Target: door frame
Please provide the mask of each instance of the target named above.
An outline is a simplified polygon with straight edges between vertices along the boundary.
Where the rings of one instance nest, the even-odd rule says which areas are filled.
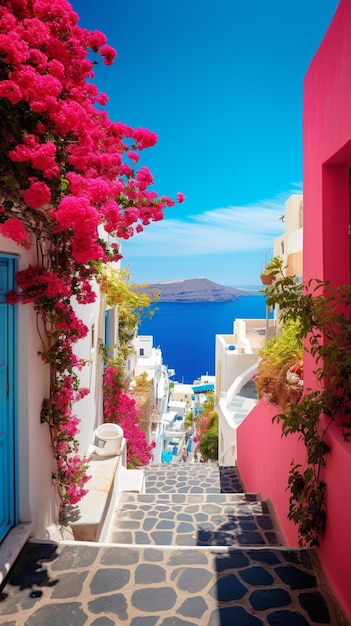
[[[4,527],[0,542],[3,540],[6,535],[18,522],[18,416],[18,372],[17,368],[18,364],[18,332],[17,305],[8,305],[8,397],[9,435],[8,445],[9,457],[11,460],[11,466],[8,473],[8,494],[11,495],[11,505],[9,508],[9,519]],[[18,256],[6,253],[0,251],[0,260],[7,262],[7,270],[8,284],[10,289],[15,288],[15,277],[18,265]]]

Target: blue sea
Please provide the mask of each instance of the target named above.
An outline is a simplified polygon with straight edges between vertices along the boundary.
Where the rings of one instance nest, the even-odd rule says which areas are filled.
[[[153,335],[153,346],[162,350],[163,362],[168,368],[175,369],[175,375],[173,379],[179,382],[191,383],[202,375],[215,375],[215,334],[231,334],[233,330],[233,323],[235,318],[265,319],[266,315],[265,299],[263,295],[241,296],[237,301],[221,303],[215,302],[195,303],[161,302],[156,305],[157,309],[151,320],[143,320],[138,331],[140,335]]]

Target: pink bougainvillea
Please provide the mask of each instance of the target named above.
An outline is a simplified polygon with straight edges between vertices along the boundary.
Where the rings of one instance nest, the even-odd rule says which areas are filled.
[[[145,433],[139,427],[139,423],[140,417],[136,402],[133,398],[131,398],[123,388],[123,378],[119,369],[112,365],[108,365],[105,370],[104,377],[104,417],[106,422],[111,422],[119,424],[123,430],[127,443],[127,462],[128,466],[136,467],[143,465],[148,465],[152,457],[152,450],[155,444],[148,444]]]
[[[30,233],[26,229],[20,220],[16,217],[9,217],[4,223],[0,224],[0,232],[3,236],[11,239],[26,249],[30,249]]]
[[[43,182],[33,179],[30,180],[31,184],[30,187],[24,191],[23,196],[24,201],[29,207],[34,208],[38,208],[44,205],[49,203],[51,199],[51,195],[50,188]]]
[[[153,221],[162,220],[164,208],[174,205],[174,201],[166,196],[159,197],[152,188],[153,176],[145,166],[137,168],[139,152],[156,144],[157,134],[143,128],[133,128],[110,119],[103,108],[109,99],[93,83],[95,64],[100,61],[109,66],[117,55],[101,32],[82,29],[68,0],[2,0],[0,8],[0,134],[2,154],[0,165],[0,234],[13,240],[19,245],[36,252],[36,262],[17,274],[18,291],[7,294],[9,303],[32,303],[42,322],[41,336],[43,343],[41,357],[50,367],[50,393],[43,405],[42,419],[49,423],[57,465],[57,478],[64,501],[77,502],[85,492],[87,459],[79,459],[75,435],[76,419],[72,413],[73,404],[79,397],[76,373],[83,365],[72,351],[75,342],[86,334],[86,329],[74,313],[71,302],[73,296],[80,303],[93,302],[95,295],[91,284],[96,272],[96,262],[120,259],[119,246],[106,244],[108,238],[100,235],[103,230],[110,236],[127,239]],[[185,200],[182,194],[178,194],[178,202]]]

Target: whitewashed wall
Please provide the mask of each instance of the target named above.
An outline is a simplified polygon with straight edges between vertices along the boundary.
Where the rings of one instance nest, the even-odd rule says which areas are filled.
[[[56,487],[52,483],[52,474],[55,468],[48,425],[40,423],[40,416],[43,399],[49,395],[49,370],[38,355],[41,345],[36,325],[36,316],[31,305],[18,305],[18,438],[18,488],[19,522],[32,522],[34,536],[45,538],[48,534],[48,528],[58,522],[59,504]],[[99,297],[94,304],[76,306],[77,315],[90,327],[88,336],[76,344],[78,356],[87,360],[88,364],[80,374],[81,384],[90,388],[90,394],[75,405],[75,413],[81,420],[81,431],[78,437],[81,455],[88,453],[96,426],[102,421],[102,390],[101,386],[103,367],[102,360],[98,350],[98,340],[104,338],[104,303]],[[18,270],[25,269],[29,263],[35,263],[36,259],[32,251],[25,251],[7,238],[0,237],[0,252],[16,255],[18,260]]]

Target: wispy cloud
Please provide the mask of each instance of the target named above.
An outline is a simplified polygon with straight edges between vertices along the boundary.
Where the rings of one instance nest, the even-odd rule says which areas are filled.
[[[282,223],[279,219],[284,213],[284,203],[292,193],[300,193],[297,189],[288,193],[281,194],[272,200],[267,200],[254,204],[243,206],[231,206],[224,208],[219,208],[190,216],[186,220],[174,219],[169,219],[147,226],[143,232],[122,243],[122,252],[128,256],[159,257],[176,257],[190,255],[210,255],[272,248],[272,239],[282,233],[283,228]]]

